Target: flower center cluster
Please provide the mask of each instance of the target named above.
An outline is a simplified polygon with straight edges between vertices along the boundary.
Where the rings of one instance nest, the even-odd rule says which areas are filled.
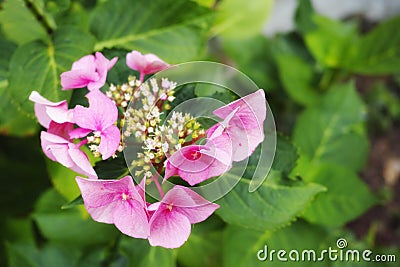
[[[122,96],[120,91],[124,88],[125,92],[133,92],[130,106],[126,108],[123,135],[126,138],[133,136],[142,142],[142,151],[137,154],[137,158],[131,162],[131,168],[135,169],[135,176],[139,177],[150,178],[154,175],[151,171],[155,169],[159,171],[164,167],[165,160],[183,146],[194,143],[205,135],[205,131],[192,115],[174,111],[166,118],[167,112],[170,108],[170,103],[175,100],[174,92],[177,83],[172,82],[165,78],[158,80],[152,78],[138,87],[137,79],[130,78],[130,82],[121,86],[115,86],[106,94],[112,97],[116,104],[125,102],[113,98],[117,96]]]

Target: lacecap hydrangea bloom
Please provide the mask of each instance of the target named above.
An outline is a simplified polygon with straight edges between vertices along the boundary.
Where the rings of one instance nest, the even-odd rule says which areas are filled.
[[[112,224],[124,234],[136,238],[148,239],[150,245],[168,248],[176,248],[182,246],[189,237],[192,225],[206,220],[220,206],[209,201],[188,187],[176,184],[167,190],[161,185],[172,176],[177,176],[190,185],[194,186],[229,171],[233,163],[248,158],[264,138],[263,126],[266,115],[266,106],[264,93],[261,89],[215,110],[214,114],[222,120],[206,130],[190,113],[171,111],[171,104],[175,99],[176,83],[166,78],[145,80],[146,76],[168,68],[169,64],[153,54],[142,54],[136,50],[126,54],[126,66],[139,73],[139,77],[129,76],[126,83],[119,85],[109,84],[107,89],[103,89],[108,73],[119,58],[108,59],[100,52],[82,57],[72,64],[71,70],[61,74],[61,85],[63,90],[86,88],[87,106],[77,105],[69,109],[67,101],[52,102],[33,90],[29,98],[34,104],[34,108],[37,119],[44,128],[40,135],[43,152],[49,159],[57,162],[79,174],[76,178],[85,207],[93,220],[102,223]],[[142,144],[141,148],[136,157],[127,168],[134,177],[125,175],[121,178],[99,179],[93,165],[93,158],[102,161],[122,157],[125,138],[133,138]],[[148,200],[146,188],[153,185],[157,188],[160,200],[156,202]]]

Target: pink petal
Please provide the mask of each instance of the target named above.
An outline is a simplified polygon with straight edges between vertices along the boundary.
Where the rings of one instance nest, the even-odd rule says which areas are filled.
[[[81,191],[85,206],[91,216],[95,221],[107,223],[114,223],[114,212],[120,204],[124,204],[125,200],[122,199],[122,194],[124,193],[130,196],[141,204],[144,209],[144,204],[135,188],[131,176],[127,176],[118,180],[101,180],[85,179],[80,177],[76,177],[76,180]]]
[[[187,181],[190,185],[194,185],[213,177],[221,175],[231,167],[231,156],[222,150],[211,146],[206,146],[190,145],[192,146],[187,146],[177,151],[168,159],[165,172],[164,181],[174,175],[179,175],[183,180]],[[191,156],[195,155],[195,157]]]
[[[250,94],[235,101],[229,104],[214,111],[213,113],[223,119],[229,116],[229,114],[237,108],[240,108],[234,116],[235,120],[240,119],[240,121],[237,126],[251,127],[253,128],[262,126],[266,116],[266,103],[264,90],[260,89],[254,93]]]
[[[163,200],[164,203],[173,203],[173,207],[172,210],[176,209],[175,210],[185,215],[189,220],[191,224],[197,223],[203,221],[209,217],[215,210],[219,208],[219,205],[210,202],[197,193],[190,189],[182,186],[177,185],[169,191],[168,191]]]
[[[145,58],[148,63],[146,67],[146,73],[149,74],[155,73],[165,69],[169,67],[170,65],[162,60],[157,56],[153,54],[147,54],[146,53]]]
[[[73,160],[71,158],[68,153],[68,145],[60,144],[61,145],[55,144],[53,145],[49,145],[46,149],[51,151],[51,152],[55,159],[55,161],[59,162],[59,163],[68,168],[71,168],[76,165],[75,164]]]
[[[50,124],[48,129],[47,132],[48,133],[55,135],[64,139],[64,142],[69,142],[70,138],[71,140],[70,134],[74,129],[74,124],[68,122],[59,124],[53,121]]]
[[[88,89],[91,91],[98,89],[100,89],[105,84],[108,71],[116,63],[117,59],[116,57],[114,58],[110,61],[106,58],[104,57],[102,53],[98,52],[96,52],[96,61],[95,59],[96,70],[99,76],[99,79],[88,84]]]
[[[32,91],[29,97],[29,100],[35,103],[47,106],[52,106],[54,107],[64,105],[66,104],[66,100],[65,100],[58,102],[52,102],[42,96],[36,91]]]
[[[142,55],[140,52],[136,51],[132,51],[126,55],[126,64],[132,69],[138,71],[142,74],[145,75],[155,73],[169,67],[169,64],[168,64],[155,55],[153,54],[148,54]]]
[[[53,144],[50,140],[47,139],[47,133],[43,131],[42,131],[40,136],[41,142],[41,146],[44,153],[47,157],[53,161],[56,161],[56,159],[52,153],[52,152],[47,148]]]
[[[74,166],[70,169],[72,169],[78,173],[86,175],[91,178],[93,179],[97,179],[97,175],[90,162],[86,154],[78,148],[75,144],[71,144],[69,150],[68,148],[68,153],[70,157],[74,163]]]
[[[177,248],[183,245],[189,237],[191,230],[191,225],[188,218],[184,215],[178,212],[170,211],[168,208],[164,207],[157,210],[153,215],[150,221],[150,235],[148,238],[151,246],[161,246],[167,248]]]
[[[73,70],[62,73],[60,77],[61,79],[61,85],[63,89],[63,90],[67,90],[77,88],[81,88],[85,87],[90,83],[99,79],[99,74],[95,72],[93,72],[83,69],[76,69],[78,70]]]
[[[127,200],[125,201],[121,201],[115,206],[113,214],[113,220],[116,227],[123,233],[129,236],[137,238],[146,238],[149,236],[150,230],[148,219],[142,204],[136,200]]]
[[[75,123],[80,127],[84,129],[88,129],[94,131],[98,130],[97,129],[97,125],[94,119],[95,113],[93,110],[79,105],[77,105],[74,109],[74,113]]]
[[[99,145],[99,151],[102,155],[102,159],[104,160],[112,156],[117,150],[119,146],[120,142],[120,136],[121,136],[119,128],[113,125],[101,132],[101,141]]]
[[[114,180],[99,180],[85,179],[78,176],[77,175],[76,180],[80,189],[85,206],[88,212],[95,221],[112,224],[113,222],[113,213],[117,204],[118,196],[114,191],[106,188],[105,185],[106,183],[113,184],[117,182]]]
[[[47,132],[42,131],[41,134],[41,138],[47,142],[51,143],[52,144],[68,144],[71,143],[67,140],[55,134],[54,134]]]
[[[74,70],[86,70],[93,73],[95,72],[95,57],[92,55],[87,55],[74,62],[71,69]]]
[[[234,161],[241,161],[250,156],[258,145],[264,140],[264,134],[262,130],[256,129],[250,129],[246,130],[238,127],[232,127],[227,130],[233,141],[233,147],[235,148],[233,152],[232,159]],[[244,135],[247,138],[243,138]]]
[[[66,115],[65,118],[58,118],[57,113],[61,114],[66,114],[68,108],[67,101],[52,102],[43,97],[37,92],[33,90],[28,99],[35,103],[34,108],[36,116],[39,122],[43,127],[48,128],[51,120],[57,119],[57,122],[62,123],[68,121]],[[53,119],[52,114],[55,114]],[[51,109],[49,114],[49,108]]]
[[[106,58],[104,56],[101,52],[96,52],[95,56],[96,58],[95,62],[97,71],[102,74],[105,70],[106,73],[114,66],[118,59],[118,57],[114,57],[113,59],[109,60]]]
[[[264,91],[260,89],[256,92],[231,103],[214,111],[215,114],[225,120],[221,123],[211,128],[207,131],[208,138],[212,139],[216,136],[224,134],[228,135],[232,144],[233,151],[232,160],[235,161],[239,161],[243,160],[253,153],[254,149],[264,140],[264,132],[263,125],[266,115],[266,107]]]
[[[70,138],[77,139],[77,138],[81,138],[87,136],[90,132],[91,134],[92,130],[83,128],[77,128],[73,130],[69,133]]]
[[[74,110],[74,117],[77,125],[83,128],[90,129],[94,131],[101,131],[107,128],[112,125],[117,121],[118,115],[118,110],[114,103],[106,96],[101,92],[97,90],[89,92],[86,96],[89,101],[89,107],[87,108],[80,106],[76,106]]]
[[[58,107],[46,107],[46,112],[52,121],[53,121],[57,123],[63,123],[67,122],[74,123],[73,112],[73,110],[70,110]]]
[[[136,51],[131,51],[133,52],[127,53],[126,58],[126,63],[128,67],[134,70],[141,72],[145,69],[147,63],[145,58],[140,52]]]

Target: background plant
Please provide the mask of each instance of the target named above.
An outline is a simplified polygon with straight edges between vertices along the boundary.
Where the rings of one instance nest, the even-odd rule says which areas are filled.
[[[398,149],[399,98],[400,37],[397,33],[400,17],[395,17],[377,25],[371,25],[358,16],[344,21],[335,21],[315,13],[309,1],[299,1],[295,31],[267,38],[259,34],[272,1],[254,1],[245,6],[238,0],[206,1],[163,0],[145,1],[86,1],[6,0],[0,4],[1,46],[0,69],[0,112],[2,189],[1,193],[1,231],[4,236],[2,262],[14,266],[253,266],[268,264],[257,260],[256,253],[266,243],[274,249],[312,248],[321,249],[334,245],[338,237],[345,237],[352,248],[367,248],[376,252],[396,254],[399,260],[399,233],[395,231],[399,221],[398,197],[399,183],[386,183],[371,167],[375,155],[381,152],[375,145],[376,141],[386,137],[395,156]],[[273,111],[280,134],[273,168],[264,184],[253,194],[248,193],[247,175],[251,178],[252,164],[248,167],[244,176],[234,190],[218,202],[221,206],[216,215],[193,228],[189,242],[177,250],[149,247],[147,243],[121,236],[113,227],[92,222],[81,208],[60,209],[79,195],[74,173],[45,159],[40,150],[38,134],[39,125],[33,118],[33,104],[27,99],[33,89],[53,101],[68,99],[71,106],[82,103],[84,91],[60,91],[59,74],[70,69],[72,62],[84,55],[100,50],[109,58],[123,55],[134,49],[146,53],[155,53],[169,63],[208,59],[231,64],[250,76],[265,92]],[[210,89],[187,87],[176,92],[177,102],[197,96],[211,96],[227,102],[232,101],[232,96]],[[99,177],[118,177],[125,166],[123,161],[114,161],[94,166]],[[108,82],[117,84],[124,82],[129,69],[119,61],[108,77]],[[350,266],[346,263],[323,262],[317,266]],[[392,234],[392,239],[383,239],[385,232]],[[287,263],[273,262],[269,266],[279,266]]]

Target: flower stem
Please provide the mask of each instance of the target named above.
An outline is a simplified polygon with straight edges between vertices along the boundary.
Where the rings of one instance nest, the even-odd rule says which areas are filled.
[[[164,197],[164,193],[158,180],[159,177],[161,177],[157,174],[155,175],[150,179],[154,182],[161,197],[162,198]]]

